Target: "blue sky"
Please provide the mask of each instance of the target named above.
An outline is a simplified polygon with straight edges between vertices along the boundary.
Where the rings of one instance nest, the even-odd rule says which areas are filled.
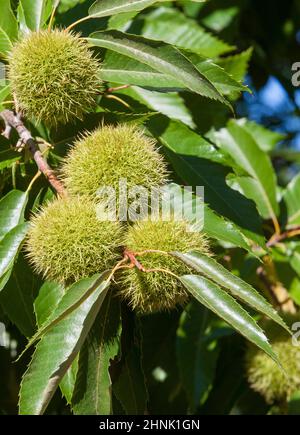
[[[295,135],[289,145],[296,149],[300,150],[300,116],[294,113],[297,108],[300,109],[300,90],[296,90],[294,96],[294,101],[292,101],[285,89],[275,77],[271,76],[270,77],[265,86],[258,92],[253,88],[250,77],[247,80],[247,84],[252,90],[254,94],[245,94],[243,102],[239,106],[238,111],[239,115],[248,117],[252,120],[278,131]]]

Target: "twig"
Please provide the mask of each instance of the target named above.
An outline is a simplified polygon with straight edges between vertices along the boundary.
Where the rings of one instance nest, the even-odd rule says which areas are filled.
[[[285,240],[296,236],[300,235],[300,226],[298,226],[294,228],[286,231],[280,234],[276,235],[275,235],[268,241],[267,245],[268,247],[272,247]]]
[[[111,93],[121,90],[126,89],[130,87],[130,85],[126,84],[124,85],[123,85],[116,87],[111,87],[106,90],[106,93]]]
[[[92,16],[88,16],[84,17],[74,22],[68,26],[65,30],[65,32],[69,32],[71,30],[76,26],[81,23],[86,21],[94,17]]]
[[[39,169],[36,174],[32,179],[29,185],[28,184],[27,192],[31,192],[30,191],[32,188],[35,182],[41,175],[41,173]]]
[[[25,126],[21,119],[20,113],[16,115],[13,111],[5,110],[0,112],[0,116],[3,120],[5,124],[5,131],[1,134],[9,140],[11,133],[12,129],[16,130],[20,138],[20,143],[27,147],[36,163],[40,172],[42,172],[48,180],[52,187],[55,189],[59,196],[63,197],[66,196],[66,191],[63,185],[57,177],[54,171],[48,164],[38,147],[36,140],[32,136],[29,130]]]
[[[48,31],[51,31],[55,15],[57,9],[60,2],[60,0],[59,0],[55,2],[53,7],[48,26]]]
[[[260,266],[257,270],[258,277],[263,285],[264,289],[269,293],[277,308],[280,308],[284,312],[292,314],[296,314],[296,308],[294,303],[290,296],[288,291],[280,281],[278,278],[275,266],[272,259],[266,256],[263,260],[264,260],[264,266]]]

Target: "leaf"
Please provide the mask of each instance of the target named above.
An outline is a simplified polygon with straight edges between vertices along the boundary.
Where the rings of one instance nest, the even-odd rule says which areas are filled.
[[[114,296],[111,291],[107,296],[103,304],[95,322],[80,353],[78,368],[78,372],[72,404],[72,409],[75,414],[80,415],[110,415],[112,410],[111,391],[111,380],[109,371],[110,363],[117,355],[119,350],[120,311],[119,302]]]
[[[86,288],[86,280],[84,279],[79,281],[71,286],[59,301],[55,308],[51,310],[50,316],[46,320],[41,326],[33,337],[29,341],[21,354],[18,358],[19,360],[27,350],[38,340],[55,326],[58,324],[79,307],[87,300],[97,287],[98,283],[105,279],[109,272],[105,272],[99,277],[94,279],[94,284],[87,289]]]
[[[222,95],[230,95],[233,93],[239,93],[243,91],[250,92],[248,88],[242,85],[236,81],[222,68],[216,64],[210,59],[194,54],[185,54],[188,58],[197,68],[215,87]]]
[[[45,324],[48,319],[52,314],[55,310],[59,304],[65,292],[64,288],[61,284],[53,282],[47,281],[41,286],[39,293],[34,303],[34,309],[36,316],[37,324],[40,329],[44,323]]]
[[[276,179],[274,171],[269,158],[259,147],[253,138],[243,126],[243,122],[235,121],[229,121],[227,129],[223,129],[215,134],[217,145],[231,156],[253,179],[247,189],[247,193],[251,192],[251,199],[255,199],[258,194],[260,197],[258,204],[260,206],[262,201],[264,205],[263,210],[261,206],[260,210],[264,218],[272,218],[274,221],[279,211],[276,195]]]
[[[145,415],[148,398],[148,393],[145,382],[145,377],[142,365],[142,347],[143,345],[141,331],[141,325],[139,319],[134,318],[128,314],[122,313],[123,329],[122,336],[121,360],[115,369],[113,387],[113,392],[126,414],[127,415]]]
[[[167,0],[98,0],[91,6],[89,10],[89,14],[90,18],[99,18],[116,15],[121,13],[142,11],[142,10],[155,4],[160,2],[169,1]],[[195,0],[199,2],[206,0]]]
[[[300,278],[300,245],[298,242],[293,248],[290,260],[290,264],[291,266],[295,271],[298,275]]]
[[[87,299],[75,310],[47,333],[39,342],[34,353],[30,364],[23,377],[20,390],[19,409],[20,414],[27,414],[32,415],[43,414],[49,403],[61,379],[74,360],[95,320],[107,293],[109,285],[102,274],[101,278],[98,276],[82,280],[77,284],[83,291],[87,292],[93,287],[93,291]]]
[[[45,24],[51,13],[52,7],[52,0],[20,0],[20,4],[23,16],[24,21],[21,22],[21,26],[26,27],[32,31],[37,31],[43,28]]]
[[[65,374],[61,380],[59,385],[60,389],[68,404],[71,405],[74,392],[75,386],[78,370],[78,355],[77,355],[74,360],[71,366],[70,366]]]
[[[276,355],[273,351],[264,333],[247,311],[246,311],[227,293],[215,284],[206,278],[194,275],[185,275],[180,278],[181,281],[194,298],[228,323],[243,336],[264,351],[268,355],[278,364],[280,364]]]
[[[1,103],[6,101],[4,100],[9,96],[11,92],[10,85],[6,85],[0,90],[0,110],[4,110],[6,108],[4,104],[1,104]],[[2,77],[1,76],[2,73],[1,68],[1,63],[0,66],[0,81]],[[1,38],[1,34],[0,36]]]
[[[300,195],[300,173],[294,177],[287,187],[283,195],[283,200],[286,206],[287,212],[287,224],[289,228],[296,225],[300,225],[300,205],[299,201]]]
[[[217,63],[229,74],[238,82],[243,82],[247,72],[251,56],[252,56],[253,50],[254,49],[250,48],[236,55],[223,57],[217,60]]]
[[[11,230],[18,225],[24,221],[24,214],[25,208],[27,204],[28,198],[27,193],[16,190],[12,190],[5,196],[0,200],[0,240]]]
[[[163,90],[182,90],[183,86],[179,80],[156,71],[152,68],[126,56],[124,56],[108,51],[105,55],[104,63],[102,65],[100,73],[100,77],[104,80],[111,82],[126,84],[136,85],[144,87],[157,88]],[[243,86],[236,81],[223,69],[205,57],[191,54],[184,51],[184,55],[191,61],[201,74],[209,80],[221,94],[229,95],[233,92],[249,91],[247,87]]]
[[[146,406],[148,395],[145,384],[145,380],[141,365],[141,348],[135,344],[132,344],[129,350],[128,348],[121,367],[121,370],[117,379],[113,385],[113,391],[126,413],[126,415],[144,415],[146,410]]]
[[[10,270],[11,270],[14,263],[27,233],[28,228],[28,224],[26,222],[25,224],[21,224],[15,227],[5,235],[3,239],[0,242],[0,279]],[[0,291],[3,287],[1,284]]]
[[[65,291],[64,287],[60,284],[53,282],[48,282],[44,283],[40,289],[39,294],[34,303],[34,308],[38,326],[39,328],[45,323],[52,313],[58,306],[63,296]],[[63,395],[66,399],[69,404],[71,403],[72,396],[75,384],[76,375],[78,366],[78,360],[76,357],[71,366],[63,377],[59,385]]]
[[[272,131],[255,122],[247,120],[243,120],[243,126],[253,138],[256,142],[262,151],[269,152],[275,148],[277,144],[285,138],[285,135],[277,132]]]
[[[203,231],[208,237],[231,244],[234,246],[238,246],[246,250],[251,252],[251,248],[237,226],[236,226],[231,222],[213,212],[208,206],[207,204],[204,204],[204,211],[203,220],[199,224],[200,228],[203,224]],[[199,204],[200,198],[194,195],[190,197],[183,197],[183,189],[178,185],[173,183],[164,187],[163,191],[169,194],[173,199],[171,206],[174,204],[173,210],[177,210],[181,207],[183,207],[183,217],[193,224],[195,224],[195,210],[196,204]]]
[[[166,117],[160,116],[155,116],[147,123],[147,127],[153,136],[157,138],[165,147],[177,154],[205,159],[230,167],[235,164],[232,158],[216,148],[213,144],[197,133],[181,123],[167,119]]]
[[[99,18],[103,17],[116,15],[121,13],[130,12],[140,11],[156,3],[161,0],[98,0],[91,6],[89,10],[89,14],[91,18]]]
[[[146,39],[139,36],[127,34],[117,31],[104,31],[94,33],[87,39],[90,44],[115,51],[121,54],[135,59],[164,74],[169,75],[182,83],[183,86],[192,91],[206,97],[228,104],[211,83],[191,64],[186,57],[179,52],[176,48],[162,42]]]
[[[0,278],[0,292],[4,289],[8,282],[10,278],[12,272],[13,266],[9,268]]]
[[[0,52],[2,55],[6,55],[10,51],[12,47],[12,43],[8,35],[2,27],[0,27]]]
[[[118,54],[107,50],[104,61],[101,67],[100,76],[103,80],[123,84],[128,84],[152,88],[156,88],[160,90],[182,90],[183,86],[181,82],[170,76],[160,73],[149,66],[123,55]],[[220,67],[212,62],[211,60],[200,56],[188,54],[186,51],[184,54],[197,68],[216,88],[219,92],[227,95],[234,91],[239,92],[248,89],[237,82]]]
[[[294,392],[288,402],[288,415],[300,415],[300,391],[298,390],[295,392]]]
[[[101,66],[100,76],[102,80],[122,84],[129,84],[149,88],[168,89],[172,89],[182,88],[183,86],[181,82],[170,76],[161,73],[147,65],[127,56],[111,51],[107,51]]]
[[[226,179],[227,184],[233,189],[239,192],[244,195],[248,198],[253,200],[256,204],[257,209],[262,217],[269,218],[269,211],[264,197],[262,197],[257,187],[257,181],[249,176],[236,176],[233,174],[229,174]]]
[[[17,21],[11,8],[10,0],[1,0],[0,28],[0,53],[7,54],[10,50],[12,46],[13,41],[17,39],[18,33],[18,28]]]
[[[205,30],[195,21],[185,16],[177,10],[169,8],[162,7],[143,17],[139,20],[136,20],[136,25],[143,36],[151,39],[160,40],[183,49],[211,58],[224,54],[233,50],[235,48],[225,43]]]
[[[250,201],[242,195],[227,186],[226,179],[229,169],[222,164],[230,166],[231,158],[219,153],[214,146],[195,133],[190,131],[187,127],[171,122],[167,119],[161,119],[159,123],[154,117],[147,125],[147,127],[153,136],[157,138],[165,147],[165,152],[177,175],[183,181],[186,186],[203,186],[205,194],[205,202],[212,209],[238,226],[242,233],[248,238],[264,248],[266,244],[262,235],[261,222],[254,203]]]
[[[0,136],[0,173],[5,169],[9,168],[17,161],[21,159],[21,156],[15,151],[11,149],[9,141],[2,136]]]
[[[229,291],[234,296],[238,298],[252,308],[270,318],[289,332],[289,329],[276,311],[265,299],[262,295],[255,290],[252,286],[233,274],[212,258],[195,251],[184,254],[176,252],[174,255],[198,272],[205,275],[208,278]]]
[[[16,325],[21,332],[26,337],[31,337],[34,333],[36,329],[36,323],[33,306],[34,298],[40,285],[40,281],[32,271],[23,255],[20,255],[13,269],[9,274],[10,278],[5,287],[0,294],[0,303],[11,322]]]
[[[137,100],[151,109],[155,111],[163,114],[174,120],[178,120],[192,128],[195,128],[195,125],[192,116],[186,106],[182,97],[178,94],[174,92],[170,93],[163,93],[159,92],[151,91],[137,87],[131,87],[125,90],[124,94],[129,96]]]
[[[213,385],[219,352],[218,338],[223,335],[229,335],[231,330],[220,326],[214,322],[214,318],[209,310],[195,301],[192,301],[181,315],[180,324],[177,333],[177,360],[180,372],[181,380],[189,398],[189,405],[191,413],[195,412],[197,408],[206,398]]]

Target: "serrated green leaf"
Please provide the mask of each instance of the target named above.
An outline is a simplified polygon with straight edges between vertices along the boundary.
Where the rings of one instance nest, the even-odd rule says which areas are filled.
[[[300,225],[300,200],[299,202],[300,194],[300,173],[294,177],[287,187],[283,195],[283,200],[286,206],[287,212],[287,223],[288,227],[292,227],[296,225]]]
[[[150,91],[139,87],[132,86],[121,93],[124,94],[140,102],[154,111],[162,114],[167,116],[171,119],[178,120],[192,128],[196,128],[191,114],[187,108],[182,97],[178,93],[172,92],[168,93],[156,92],[152,90]]]
[[[104,272],[102,275],[90,278],[92,283],[86,291],[86,279],[81,280],[70,287],[59,301],[55,308],[51,311],[50,315],[38,330],[34,336],[30,339],[25,348],[21,354],[18,358],[19,360],[27,350],[37,341],[44,335],[68,316],[85,302],[95,290],[98,286],[98,282],[102,282],[107,277],[109,272]]]
[[[12,190],[5,196],[0,200],[0,240],[12,229],[24,221],[24,213],[26,205],[27,205],[28,197],[27,193],[16,190]]]
[[[187,57],[197,68],[215,87],[222,95],[232,95],[232,93],[239,93],[243,91],[249,92],[249,89],[245,86],[242,85],[231,77],[224,69],[213,62],[212,60],[199,55],[186,52],[184,53]]]
[[[256,142],[262,151],[269,152],[273,150],[277,144],[285,138],[285,135],[277,132],[272,131],[257,123],[249,120],[244,120],[243,125]]]
[[[152,88],[157,88],[160,90],[182,90],[182,83],[174,78],[158,72],[152,68],[135,60],[125,56],[108,51],[105,55],[104,61],[101,67],[100,76],[103,80],[123,84],[128,84]],[[247,91],[248,89],[237,82],[220,67],[214,63],[209,59],[196,55],[188,54],[187,52],[183,53],[188,57],[197,68],[215,87],[221,94],[228,95],[232,92],[236,92]]]
[[[20,390],[19,409],[20,414],[27,414],[32,415],[42,414],[47,407],[60,381],[74,360],[77,354],[80,350],[94,322],[108,291],[109,283],[103,276],[94,277],[83,280],[78,284],[82,291],[87,293],[93,287],[93,291],[90,295],[81,305],[44,335],[38,344],[34,353],[30,364],[23,377]]]
[[[23,32],[26,28],[32,31],[37,31],[43,28],[45,24],[51,13],[52,7],[52,0],[20,0],[20,4],[22,13],[19,16],[20,24],[23,28]]]
[[[39,294],[34,303],[34,309],[37,321],[38,326],[39,328],[46,322],[53,312],[57,307],[63,296],[65,291],[64,287],[60,284],[53,282],[46,281],[40,289]],[[78,357],[76,357],[74,361],[65,374],[62,379],[59,385],[63,395],[66,399],[68,404],[70,404],[72,397],[74,388],[78,365]]]
[[[7,85],[0,89],[0,110],[2,110],[6,109],[5,104],[1,104],[5,102],[6,98],[10,95],[11,91],[10,87],[11,86]],[[1,80],[1,69],[0,67],[0,82]],[[0,66],[1,68],[1,64]]]
[[[276,195],[276,177],[268,155],[261,150],[253,138],[243,126],[243,121],[232,121],[229,122],[228,127],[223,129],[215,134],[216,141],[219,147],[230,155],[252,178],[251,183],[247,187],[247,193],[251,200],[255,200],[258,195],[260,200],[256,203],[260,208],[260,212],[264,218],[271,218],[275,221],[279,211]],[[260,207],[263,201],[264,207]]]
[[[72,404],[72,409],[75,414],[82,415],[107,415],[111,414],[112,408],[112,388],[110,375],[109,371],[110,363],[117,355],[119,351],[120,327],[120,309],[119,302],[110,292],[107,296],[102,306],[95,322],[80,353],[78,367],[78,371]]]
[[[135,59],[150,66],[152,68],[164,74],[169,75],[179,81],[186,88],[201,95],[221,102],[228,105],[228,103],[220,94],[216,89],[188,60],[185,56],[181,54],[179,50],[172,46],[158,41],[151,40],[134,35],[124,33],[117,31],[105,31],[93,33],[87,40],[90,44],[115,51],[121,54]]]
[[[212,314],[208,309],[194,300],[192,301],[181,315],[179,327],[177,331],[176,347],[177,353],[177,361],[183,386],[189,398],[189,406],[192,413],[204,402],[213,385],[220,348],[218,344],[218,340],[221,336],[230,334],[232,330],[217,324],[216,323]]]
[[[10,0],[1,0],[0,28],[0,53],[6,55],[10,50],[12,46],[13,41],[17,38],[18,32],[18,28],[17,21],[11,8],[11,4]]]
[[[89,14],[91,18],[100,18],[124,13],[129,12],[137,12],[149,7],[156,3],[160,3],[165,2],[170,0],[97,0],[89,9]],[[191,1],[202,2],[206,0],[193,0]]]
[[[231,222],[213,212],[205,203],[204,208],[203,222],[201,221],[199,226],[203,226],[203,231],[208,237],[240,247],[250,252],[251,252],[251,248],[242,234],[238,227]],[[194,195],[189,198],[187,197],[183,198],[183,192],[181,187],[173,183],[164,187],[163,191],[170,193],[173,199],[174,206],[174,210],[177,210],[183,205],[184,218],[193,224],[195,224],[195,212],[196,200],[199,204],[199,199]]]
[[[97,0],[89,9],[89,14],[91,18],[99,18],[116,15],[121,13],[130,12],[140,11],[162,0]]]
[[[0,51],[1,55],[4,56],[8,54],[12,47],[12,43],[8,35],[2,27],[0,27]]]
[[[0,242],[0,279],[10,270],[12,271],[12,267],[20,250],[22,243],[23,243],[28,230],[28,225],[26,222],[15,227],[10,231],[6,234]]]
[[[205,190],[205,201],[209,206],[212,209],[222,216],[230,220],[239,227],[241,231],[248,239],[252,240],[261,247],[265,248],[265,241],[262,235],[261,222],[254,203],[227,186],[226,181],[226,177],[229,173],[230,157],[218,153],[217,149],[202,138],[202,137],[191,131],[185,126],[178,125],[174,128],[175,124],[167,119],[162,120],[160,125],[154,118],[146,125],[150,132],[155,137],[166,147],[165,152],[178,177],[183,180],[185,185],[190,186],[203,186]],[[164,125],[163,129],[157,126]]]
[[[267,339],[264,333],[247,311],[246,311],[227,293],[211,281],[203,277],[192,275],[185,275],[180,278],[181,281],[186,288],[196,300],[211,310],[229,324],[242,335],[261,349],[268,355],[278,364],[281,365],[277,357]]]
[[[188,265],[198,272],[203,274],[208,278],[229,291],[233,295],[252,308],[268,317],[288,331],[290,332],[289,328],[281,318],[277,312],[266,300],[262,295],[255,290],[252,286],[233,274],[212,258],[195,251],[184,254],[176,252],[174,255]]]
[[[148,397],[146,389],[144,375],[141,366],[141,350],[135,345],[133,345],[125,356],[119,376],[113,385],[113,391],[126,413],[126,415],[143,415],[146,410],[147,397]]]
[[[46,281],[42,286],[39,291],[39,293],[34,303],[34,309],[36,316],[37,323],[39,328],[44,324],[53,313],[57,307],[63,296],[65,291],[62,285],[54,282]]]
[[[61,380],[59,384],[59,387],[68,404],[71,405],[75,387],[78,370],[78,363],[79,355],[77,355],[74,360],[71,366],[70,366],[65,374]]]
[[[39,278],[35,275],[22,254],[20,255],[13,269],[9,274],[10,279],[8,281],[5,287],[0,294],[0,303],[11,322],[16,325],[24,336],[29,338],[33,335],[36,329],[36,324],[33,306],[34,297],[40,285]]]
[[[176,9],[162,7],[142,17],[141,20],[137,20],[136,25],[143,36],[153,39],[160,40],[186,50],[211,58],[230,52],[235,48],[222,41],[208,32],[195,21],[185,16]]]
[[[217,60],[217,63],[229,74],[238,82],[243,82],[245,78],[246,74],[248,70],[248,66],[252,55],[253,49],[249,47],[249,49],[240,53],[236,55],[224,57]]]
[[[121,55],[112,51],[107,51],[106,53],[99,73],[102,80],[122,84],[128,84],[151,88],[156,88],[164,90],[183,88],[183,86],[181,82],[170,76],[161,73],[147,65],[137,61],[134,59],[127,56]]]

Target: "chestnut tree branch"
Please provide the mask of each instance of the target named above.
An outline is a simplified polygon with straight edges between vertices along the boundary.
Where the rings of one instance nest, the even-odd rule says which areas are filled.
[[[2,134],[5,138],[9,139],[11,134],[12,128],[16,130],[19,136],[20,140],[20,144],[27,147],[36,163],[40,172],[42,172],[57,193],[60,197],[66,196],[66,191],[61,181],[57,177],[53,169],[49,165],[46,160],[43,156],[38,146],[36,141],[31,134],[31,132],[27,129],[22,121],[20,114],[16,114],[10,110],[5,110],[0,112],[0,116],[3,120],[5,125],[5,129]]]
[[[300,235],[300,226],[298,226],[294,228],[286,231],[280,234],[274,236],[268,241],[267,245],[269,248],[274,246],[281,242],[282,242],[290,238],[292,238]]]

